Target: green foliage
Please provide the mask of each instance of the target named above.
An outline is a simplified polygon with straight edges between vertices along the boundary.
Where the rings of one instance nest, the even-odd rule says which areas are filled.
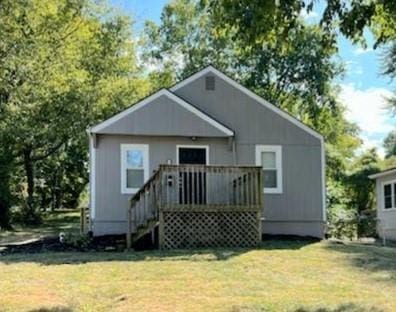
[[[341,172],[338,178],[338,182],[328,181],[328,207],[329,235],[338,238],[351,238],[371,236],[375,235],[376,225],[375,216],[375,182],[369,179],[368,176],[381,170],[380,160],[374,148],[363,153],[355,159],[349,166],[349,170]]]
[[[0,187],[0,230],[8,230],[11,228],[10,219],[10,208],[12,203],[12,199],[10,187],[10,181],[12,169],[12,163],[11,152],[7,146],[0,146],[0,182],[1,180]]]
[[[4,0],[0,12],[0,32],[1,36],[0,53],[0,132],[10,135],[8,141],[0,141],[0,145],[7,144],[10,148],[16,166],[13,172],[18,174],[12,180],[18,185],[26,185],[26,192],[22,202],[27,210],[25,215],[34,218],[40,204],[55,206],[70,205],[75,206],[77,198],[87,182],[87,141],[85,132],[87,127],[121,110],[150,91],[150,85],[147,80],[138,75],[140,71],[136,62],[135,44],[131,39],[131,22],[127,18],[115,14],[93,1],[62,0],[52,1],[46,0],[16,1]]]
[[[63,242],[64,246],[74,249],[82,251],[90,250],[89,249],[92,245],[92,243],[93,239],[87,235],[86,234],[66,233],[64,237],[64,241]]]
[[[385,137],[384,144],[385,153],[386,158],[389,158],[393,156],[396,156],[396,130],[394,130],[390,132],[386,138]]]

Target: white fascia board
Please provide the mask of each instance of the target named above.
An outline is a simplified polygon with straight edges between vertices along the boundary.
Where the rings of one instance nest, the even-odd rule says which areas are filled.
[[[381,172],[367,176],[371,179],[374,179],[385,176],[389,175],[394,174],[396,173],[396,169],[392,169],[390,170]]]

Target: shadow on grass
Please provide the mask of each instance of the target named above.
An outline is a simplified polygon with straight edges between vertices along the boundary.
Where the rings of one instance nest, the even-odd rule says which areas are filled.
[[[332,307],[300,307],[294,310],[287,310],[293,312],[382,312],[383,310],[376,307],[371,307],[373,306],[368,307],[353,303],[347,303]],[[258,307],[243,306],[239,307],[233,307],[229,312],[265,312],[269,310],[264,307]]]
[[[262,242],[261,246],[254,248],[218,248],[204,249],[174,250],[164,251],[158,250],[142,251],[120,252],[97,252],[93,251],[83,252],[55,252],[17,253],[0,256],[0,263],[9,264],[27,262],[38,263],[44,265],[79,264],[93,262],[126,261],[219,261],[225,261],[249,252],[261,250],[297,250],[318,241],[317,240],[303,239],[295,240],[287,239],[267,239]]]
[[[326,249],[348,255],[347,260],[351,265],[368,272],[377,273],[374,278],[381,281],[396,282],[396,248],[392,247],[385,247],[378,245],[368,245],[353,243],[329,243],[325,245]]]
[[[43,307],[37,309],[29,310],[29,312],[71,312],[74,311],[70,308],[66,307],[53,307],[49,308]]]
[[[79,214],[78,210],[63,210],[43,213],[43,221],[41,224],[34,226],[28,226],[20,224],[13,224],[14,229],[10,231],[0,231],[0,246],[5,246],[9,244],[22,243],[29,240],[51,237],[57,237],[60,231],[61,232],[79,233]]]
[[[296,312],[381,312],[384,310],[372,306],[368,307],[353,303],[346,303],[348,304],[343,304],[338,306],[334,308],[323,307],[313,308],[301,307],[294,311]]]

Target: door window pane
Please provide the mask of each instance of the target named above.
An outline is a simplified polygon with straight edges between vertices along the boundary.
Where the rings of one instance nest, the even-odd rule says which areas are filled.
[[[179,164],[206,164],[206,148],[179,148]]]
[[[127,189],[128,188],[139,188],[143,185],[144,181],[144,170],[142,169],[127,169],[126,182]]]
[[[263,173],[263,181],[264,187],[269,188],[276,188],[277,186],[277,171],[275,170],[264,170]]]
[[[275,152],[263,152],[262,155],[262,164],[263,168],[268,169],[275,169],[276,167],[276,156]]]
[[[386,184],[388,185],[384,185],[384,205],[385,209],[389,209],[392,208],[392,189],[391,184]]]

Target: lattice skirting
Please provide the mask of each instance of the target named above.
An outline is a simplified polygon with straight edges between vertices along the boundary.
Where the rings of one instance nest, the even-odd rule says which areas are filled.
[[[260,229],[260,220],[258,212],[231,212],[227,211],[217,212],[169,212],[163,211],[163,249],[190,248],[215,247],[248,247],[257,245],[261,236]]]

